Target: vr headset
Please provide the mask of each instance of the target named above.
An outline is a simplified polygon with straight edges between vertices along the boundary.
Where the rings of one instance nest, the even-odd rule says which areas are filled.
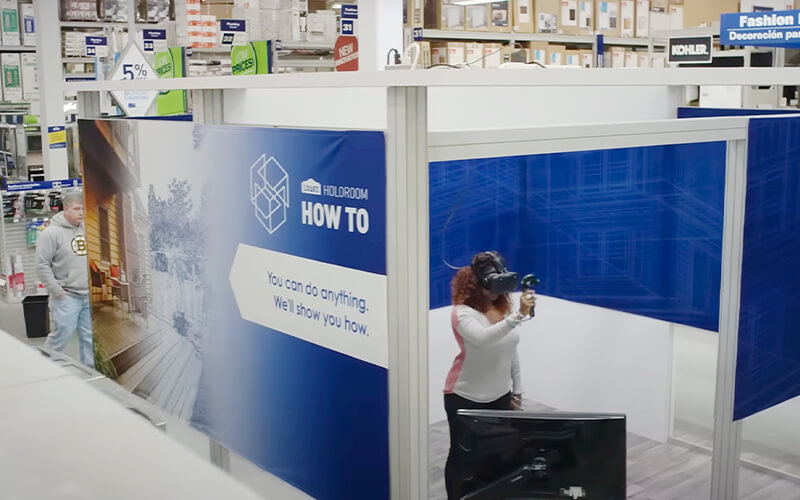
[[[482,287],[494,294],[501,295],[512,292],[517,287],[518,281],[518,274],[514,272],[509,271],[503,258],[498,252],[492,251],[482,252],[474,256],[471,263],[471,268]]]

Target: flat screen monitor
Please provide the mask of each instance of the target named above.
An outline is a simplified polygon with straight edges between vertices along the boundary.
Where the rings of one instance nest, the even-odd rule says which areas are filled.
[[[489,410],[458,410],[458,423],[462,428],[461,437],[455,459],[462,486],[461,499],[470,500],[550,499],[621,500],[626,499],[626,416],[619,414],[542,413]]]

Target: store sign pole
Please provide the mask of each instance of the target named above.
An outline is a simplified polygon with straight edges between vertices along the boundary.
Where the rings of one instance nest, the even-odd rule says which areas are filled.
[[[128,46],[112,71],[109,80],[153,80],[158,79],[157,74],[137,44],[132,42]],[[159,92],[155,91],[123,90],[114,90],[111,94],[127,116],[145,116]]]

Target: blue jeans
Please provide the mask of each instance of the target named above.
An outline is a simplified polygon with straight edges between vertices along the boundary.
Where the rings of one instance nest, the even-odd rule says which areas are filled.
[[[91,318],[91,308],[88,296],[81,297],[67,294],[61,298],[51,298],[49,303],[52,318],[56,328],[47,338],[44,345],[62,353],[77,330],[79,334],[80,350],[80,362],[91,368],[94,368],[94,357]]]

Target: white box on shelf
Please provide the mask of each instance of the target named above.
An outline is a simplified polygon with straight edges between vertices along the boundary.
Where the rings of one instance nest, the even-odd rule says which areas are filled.
[[[28,46],[36,46],[35,22],[35,18],[33,4],[20,4],[22,23],[22,31],[23,45]]]
[[[636,18],[635,11],[635,4],[634,0],[620,0],[620,35],[623,37],[635,37],[635,22]]]
[[[612,47],[610,53],[611,51],[611,68],[621,68],[625,67],[625,57],[626,49],[623,47]]]
[[[308,4],[307,0],[292,0],[291,20],[292,36],[292,40],[297,41],[306,41],[308,38]]]
[[[2,81],[4,101],[21,101],[23,98],[23,94],[21,80],[21,61],[19,53],[1,53],[0,60],[2,63]]]
[[[670,29],[675,30],[683,29],[684,25],[683,19],[684,15],[684,6],[682,5],[670,4],[669,7]]]
[[[27,101],[39,100],[38,81],[38,71],[36,54],[32,53],[23,53],[21,55],[22,87],[23,99]]]
[[[19,14],[17,0],[0,0],[0,9],[2,16],[2,45],[7,46],[21,46],[20,39]]]
[[[645,38],[649,37],[649,32],[650,4],[649,0],[636,0],[636,7],[635,11],[636,19],[635,36],[638,38]]]
[[[638,58],[639,53],[630,50],[625,52],[625,61],[624,66],[627,68],[632,68],[639,67],[639,56]]]

